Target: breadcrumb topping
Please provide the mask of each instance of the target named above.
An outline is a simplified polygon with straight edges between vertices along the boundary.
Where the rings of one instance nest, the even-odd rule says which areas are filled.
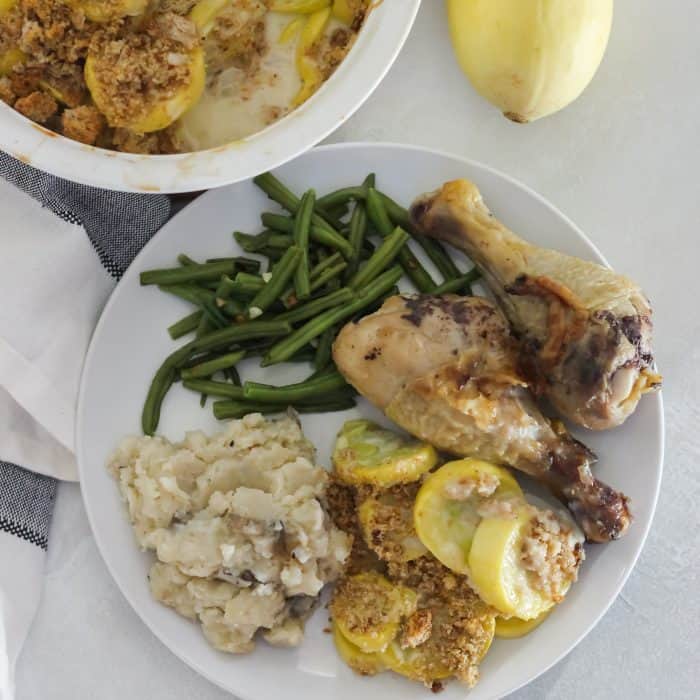
[[[585,556],[583,544],[574,531],[551,511],[538,509],[530,522],[530,533],[524,538],[521,553],[521,561],[525,570],[529,572],[534,587],[557,603],[562,600],[571,583],[576,581],[579,567]]]

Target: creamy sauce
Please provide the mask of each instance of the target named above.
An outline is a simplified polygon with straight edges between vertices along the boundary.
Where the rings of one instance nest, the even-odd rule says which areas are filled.
[[[211,148],[254,134],[285,115],[290,110],[293,100],[301,86],[301,80],[296,67],[295,56],[299,35],[286,43],[279,43],[279,37],[284,28],[294,19],[294,15],[269,13],[266,18],[267,51],[262,55],[260,69],[252,76],[240,69],[233,67],[224,70],[210,81],[197,105],[187,112],[180,122],[179,133],[187,150],[199,150]]]

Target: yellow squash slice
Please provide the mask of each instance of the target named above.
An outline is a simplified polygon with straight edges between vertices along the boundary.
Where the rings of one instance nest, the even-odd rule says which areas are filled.
[[[495,629],[495,636],[499,638],[512,639],[523,637],[541,625],[550,614],[551,609],[530,620],[523,620],[516,617],[506,618],[499,616],[496,618]]]
[[[381,657],[378,653],[365,653],[358,647],[350,642],[340,631],[338,626],[335,622],[331,624],[334,643],[337,651],[342,660],[351,668],[362,675],[375,675],[387,669]]]
[[[159,101],[152,105],[147,113],[127,125],[121,124],[136,133],[148,133],[164,129],[175,121],[198,101],[204,89],[206,77],[204,55],[201,48],[197,48],[189,54],[190,78],[186,85],[171,97],[163,101]],[[89,55],[85,63],[84,71],[86,84],[94,101],[98,108],[107,118],[111,125],[116,125],[110,117],[111,111],[111,103],[105,88],[101,83],[94,68],[93,58]]]
[[[377,572],[365,572],[344,579],[336,587],[330,606],[331,615],[338,630],[346,640],[365,653],[371,653],[383,651],[397,635],[402,618],[411,614],[416,608],[418,596],[410,589],[394,584]]]
[[[408,562],[426,554],[427,550],[416,534],[413,521],[413,509],[415,485],[401,485],[377,493],[365,499],[358,508],[358,517],[363,537],[368,547],[374,551],[381,559],[387,561]]]
[[[430,444],[406,439],[367,420],[352,420],[344,425],[337,438],[333,455],[333,464],[338,475],[343,482],[353,485],[367,484],[383,487],[388,487],[402,483],[409,483],[417,480],[437,463],[438,457],[436,450]]]
[[[464,574],[469,573],[468,559],[475,531],[481,519],[477,511],[486,499],[524,499],[518,483],[507,470],[484,461],[469,458],[446,463],[426,480],[417,495],[414,508],[414,520],[416,532],[423,543],[438,560],[453,571]]]
[[[0,77],[8,75],[14,67],[21,64],[26,60],[26,56],[19,48],[13,47],[4,52],[0,53]]]
[[[302,29],[297,48],[296,60],[297,66],[303,85],[293,100],[293,106],[299,106],[311,97],[323,82],[323,75],[317,62],[311,54],[312,47],[322,36],[331,15],[331,9],[328,3],[324,8],[316,11],[309,15]]]
[[[458,601],[435,605],[429,608],[432,613],[432,632],[426,641],[414,647],[402,646],[398,638],[393,640],[380,655],[381,660],[391,670],[410,679],[429,684],[459,674],[465,663],[467,667],[476,667],[483,660],[494,638],[495,622],[494,616],[481,602],[467,616],[460,608]]]
[[[484,518],[475,532],[469,557],[470,581],[482,599],[504,615],[516,617],[526,621],[534,620],[549,611],[564,595],[575,578],[575,571],[558,583],[556,596],[537,583],[536,577],[524,567],[522,556],[525,539],[530,536],[535,508],[525,505],[512,518]],[[544,567],[551,563],[545,559]]]
[[[122,0],[107,2],[104,0],[69,0],[68,4],[83,11],[86,17],[90,20],[96,23],[106,23],[124,17],[130,17],[142,15],[146,10],[150,0]]]

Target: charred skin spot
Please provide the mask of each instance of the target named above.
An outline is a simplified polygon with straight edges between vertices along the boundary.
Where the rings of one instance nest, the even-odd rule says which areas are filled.
[[[441,312],[443,320],[453,320],[458,324],[464,326],[483,322],[494,315],[496,311],[490,303],[481,301],[479,297],[471,297],[461,298],[454,295],[447,296],[419,295],[402,297],[409,312],[401,317],[419,328],[424,318]]]

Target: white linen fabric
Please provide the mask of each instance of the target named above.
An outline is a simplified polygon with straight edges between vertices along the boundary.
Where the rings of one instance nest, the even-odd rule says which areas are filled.
[[[135,255],[170,216],[170,202],[166,196],[124,194],[78,185],[38,171],[0,152],[0,300],[0,546],[0,700],[14,698],[13,668],[38,604],[57,480],[78,480],[73,445],[75,405],[84,356],[97,318],[113,286]]]

